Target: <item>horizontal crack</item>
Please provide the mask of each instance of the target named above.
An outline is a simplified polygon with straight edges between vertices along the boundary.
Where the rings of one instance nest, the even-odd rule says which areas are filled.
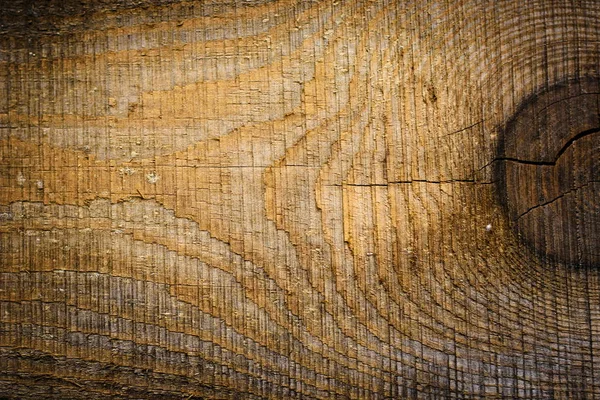
[[[473,124],[462,128],[444,135],[442,136],[445,137],[457,134],[468,130],[483,123],[486,120],[481,120]]]
[[[585,187],[586,187],[592,183],[600,183],[600,181],[596,180],[591,180],[586,183],[577,187],[573,188],[566,192],[558,196],[553,199],[543,203],[539,204],[528,209],[519,215],[516,219],[516,221],[517,221],[527,214],[536,209],[542,207],[544,207],[555,202],[560,199],[576,191]]]
[[[556,156],[554,160],[554,165],[567,149],[569,147],[576,141],[583,138],[598,132],[600,131],[600,127],[597,127],[592,129],[581,132],[569,140],[559,151]]]
[[[492,162],[501,161],[507,162],[511,162],[528,165],[547,166],[554,166],[556,165],[556,161],[539,161],[525,160],[516,158],[508,157],[504,157],[502,158],[497,158],[493,160],[492,161]]]
[[[569,140],[565,144],[558,152],[553,161],[543,161],[525,160],[517,158],[509,157],[501,157],[493,159],[492,161],[480,169],[482,169],[497,161],[505,161],[518,163],[527,165],[550,166],[555,166],[558,161],[562,155],[566,152],[566,150],[578,140],[596,133],[600,131],[600,127],[599,127],[581,132]]]
[[[461,179],[439,180],[431,180],[413,179],[415,180],[397,181],[392,181],[388,183],[393,184],[399,184],[422,183],[430,183],[434,184],[453,183],[475,183],[477,182],[473,179]]]
[[[413,179],[415,180],[396,181],[392,181],[385,183],[370,183],[366,184],[354,183],[346,183],[326,185],[327,186],[341,187],[341,186],[364,187],[386,187],[390,185],[399,184],[425,183],[436,184],[459,183],[491,184],[496,183],[493,181],[485,182],[477,181],[474,179],[462,179],[440,180],[433,180]]]

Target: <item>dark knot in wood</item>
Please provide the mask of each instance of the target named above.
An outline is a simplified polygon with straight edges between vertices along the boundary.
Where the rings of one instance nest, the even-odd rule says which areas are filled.
[[[505,204],[510,221],[522,240],[542,257],[552,259],[569,265],[600,266],[600,174],[600,154],[599,79],[586,78],[556,86],[534,96],[524,103],[505,127],[499,152],[497,179],[502,200]]]

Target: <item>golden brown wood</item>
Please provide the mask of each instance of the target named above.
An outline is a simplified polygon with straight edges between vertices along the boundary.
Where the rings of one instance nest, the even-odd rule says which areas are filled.
[[[600,2],[594,1],[371,1],[365,0],[99,1],[33,2],[3,1],[0,16],[0,397],[28,399],[50,398],[123,399],[261,398],[370,399],[397,398],[600,398],[600,279],[598,267],[598,103]],[[557,172],[539,172],[545,162]],[[576,194],[572,202],[552,201]]]

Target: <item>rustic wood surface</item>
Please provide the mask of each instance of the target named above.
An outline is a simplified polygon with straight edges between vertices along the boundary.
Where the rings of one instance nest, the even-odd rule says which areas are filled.
[[[151,0],[45,1],[3,0],[0,10],[0,397],[28,399],[87,399],[300,398],[313,399],[454,398],[600,398],[600,176],[599,90],[600,4],[597,0],[482,1],[254,0],[209,1]]]

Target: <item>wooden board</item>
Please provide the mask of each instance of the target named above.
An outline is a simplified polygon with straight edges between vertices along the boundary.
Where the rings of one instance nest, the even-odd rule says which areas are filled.
[[[497,398],[600,398],[599,153],[599,1],[394,1],[390,0],[54,1],[3,1],[0,10],[0,398],[270,399]]]

